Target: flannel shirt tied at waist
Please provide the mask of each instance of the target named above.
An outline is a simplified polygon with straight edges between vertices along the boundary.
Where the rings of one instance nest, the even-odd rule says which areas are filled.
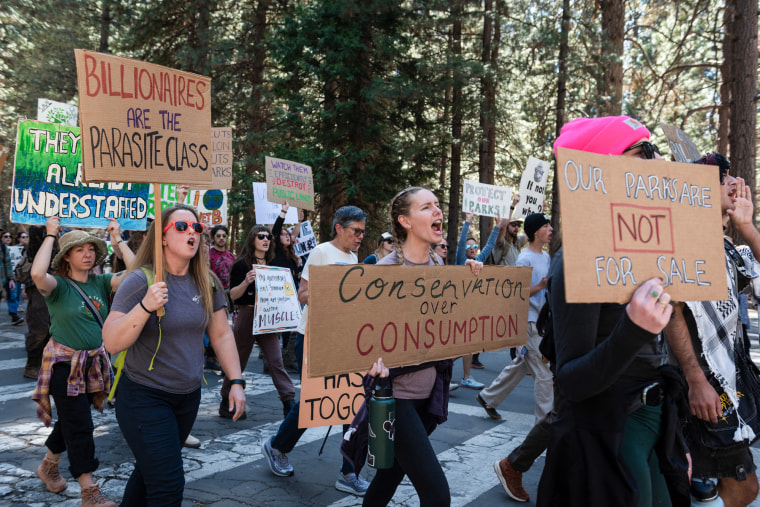
[[[71,365],[70,373],[67,382],[67,396],[74,396],[88,393],[93,394],[93,403],[98,411],[103,412],[103,405],[111,387],[110,361],[103,344],[99,348],[91,350],[76,350],[59,343],[55,339],[51,338],[45,348],[43,354],[42,364],[35,389],[32,398],[37,404],[37,417],[49,428],[52,418],[49,390],[53,367],[56,363],[70,361]],[[88,357],[92,358],[91,365],[85,375],[85,370]]]

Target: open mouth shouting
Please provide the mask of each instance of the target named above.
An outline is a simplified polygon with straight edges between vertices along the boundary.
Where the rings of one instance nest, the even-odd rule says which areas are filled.
[[[442,236],[442,219],[437,219],[435,220],[434,220],[432,225],[431,227],[433,231],[433,233],[439,236]]]

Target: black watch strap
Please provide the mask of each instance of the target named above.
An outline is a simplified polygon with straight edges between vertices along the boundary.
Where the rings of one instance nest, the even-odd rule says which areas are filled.
[[[241,385],[244,390],[246,387],[246,381],[243,379],[233,379],[229,381],[231,385],[237,385],[235,384]]]

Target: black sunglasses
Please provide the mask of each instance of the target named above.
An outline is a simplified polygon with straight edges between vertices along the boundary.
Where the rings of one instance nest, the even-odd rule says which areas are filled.
[[[632,145],[623,152],[625,153],[634,150],[641,147],[644,155],[646,159],[650,160],[655,158],[655,154],[660,155],[660,153],[656,145],[647,141],[641,141]]]
[[[271,240],[271,235],[264,233],[259,233],[255,236],[260,240]]]

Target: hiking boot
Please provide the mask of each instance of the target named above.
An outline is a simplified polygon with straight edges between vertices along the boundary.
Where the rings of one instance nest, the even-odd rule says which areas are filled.
[[[471,375],[460,382],[460,386],[466,388],[475,390],[479,390],[484,388],[484,384],[476,381]]]
[[[340,474],[338,479],[335,484],[335,488],[339,491],[355,495],[361,497],[365,495],[370,483],[361,477],[361,476],[354,473],[350,473],[346,475]]]
[[[96,483],[91,486],[81,489],[81,496],[82,502],[80,507],[118,507],[118,504],[107,499],[101,492],[99,484]]]
[[[29,379],[37,380],[39,373],[39,367],[29,366],[25,366],[23,374],[23,377]]]
[[[529,495],[524,489],[522,485],[522,473],[517,471],[512,467],[507,458],[494,462],[494,469],[498,478],[509,497],[520,502],[525,502],[529,501]]]
[[[290,464],[285,453],[283,453],[270,446],[273,437],[263,443],[262,446],[262,454],[266,457],[268,465],[273,474],[280,477],[288,477],[294,475],[294,469]]]
[[[224,398],[223,397],[220,403],[218,412],[220,417],[227,419],[232,419],[234,415],[235,411],[229,411],[229,400]],[[247,413],[244,411],[240,418],[237,420],[247,420]]]
[[[197,449],[201,447],[201,444],[200,440],[190,434],[189,434],[184,443],[183,442],[183,447]]]
[[[485,400],[479,394],[475,396],[478,402],[484,409],[489,416],[493,419],[499,420],[503,417],[496,411],[496,409],[487,404]]]
[[[471,367],[475,369],[484,369],[484,365],[481,363],[477,357],[473,357]]]
[[[37,469],[36,474],[42,481],[48,491],[55,493],[59,493],[67,489],[67,482],[60,474],[58,465],[60,458],[55,460],[45,457]]]

